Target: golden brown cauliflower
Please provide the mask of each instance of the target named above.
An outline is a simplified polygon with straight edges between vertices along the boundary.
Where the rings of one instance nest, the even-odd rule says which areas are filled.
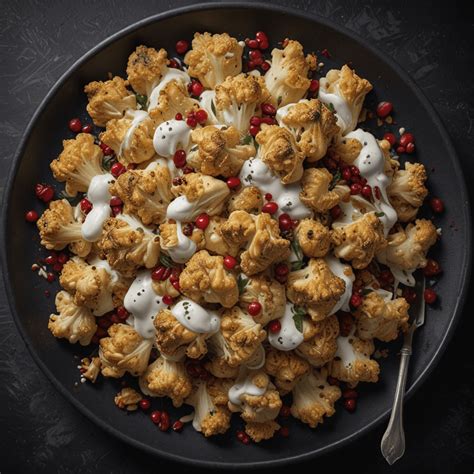
[[[263,124],[262,129],[256,136],[256,141],[260,146],[259,151],[259,155],[262,160],[280,179],[283,184],[289,184],[300,180],[303,174],[303,162],[306,156],[299,150],[294,137],[290,131],[282,127],[275,125],[270,126]]]
[[[259,106],[268,99],[269,95],[263,77],[243,74],[240,74],[234,77],[228,77],[219,85],[215,89],[215,100],[216,116],[220,122],[229,126],[232,125],[242,134],[247,134],[250,119],[256,112]]]
[[[231,413],[227,407],[228,399],[227,393],[231,382],[227,379],[219,379],[211,377],[206,381],[198,380],[194,383],[191,395],[185,401],[185,403],[194,407],[194,411],[193,426],[196,431],[201,432],[206,437],[212,436],[225,433],[230,426]]]
[[[158,50],[141,45],[129,56],[127,67],[128,82],[138,94],[149,96],[153,88],[159,83],[161,79],[167,71],[167,63],[168,65],[167,52],[163,49]]]
[[[239,245],[229,245],[223,238],[221,232],[222,225],[223,225],[228,221],[225,217],[214,216],[210,218],[209,224],[204,231],[205,245],[206,250],[210,252],[225,256],[228,255],[237,256],[239,249]]]
[[[58,157],[51,162],[50,167],[56,180],[60,182],[65,182],[65,191],[70,196],[76,196],[78,192],[86,192],[93,177],[105,173],[102,164],[103,155],[100,147],[94,144],[94,138],[92,134],[84,133],[80,133],[73,139],[67,140],[63,140],[63,150]]]
[[[75,221],[72,207],[66,199],[53,201],[49,204],[49,208],[45,210],[43,214],[37,222],[37,227],[39,231],[41,240],[41,244],[49,250],[62,250],[69,244],[72,251],[83,258],[91,252],[92,244],[83,239],[81,228],[81,223]]]
[[[296,352],[314,367],[321,367],[332,360],[337,350],[337,338],[339,334],[339,323],[336,315],[332,315],[320,321],[305,320],[303,324],[303,329],[304,341],[296,348]]]
[[[383,290],[371,292],[363,298],[363,302],[356,312],[357,322],[357,334],[361,339],[368,340],[375,338],[385,342],[393,340],[397,338],[400,330],[405,331],[408,327],[408,321],[409,317],[408,313],[409,305],[404,298],[389,299],[392,295],[388,293],[388,298],[384,298]]]
[[[190,76],[195,77],[207,88],[213,89],[224,81],[228,77],[237,75],[241,72],[242,66],[242,56],[243,48],[236,39],[225,33],[212,35],[206,31],[205,33],[195,33],[192,43],[192,48],[185,56],[184,61],[188,68],[188,72]]]
[[[162,252],[170,256],[172,260],[178,263],[185,263],[194,253],[198,249],[202,249],[205,245],[204,235],[203,231],[195,227],[192,230],[190,237],[185,236],[183,232],[183,226],[181,222],[175,223],[172,221],[166,221],[159,226],[159,239]]]
[[[147,395],[157,397],[169,397],[172,401],[174,407],[180,407],[183,403],[184,399],[188,397],[192,389],[191,379],[187,373],[183,362],[179,361],[173,361],[160,356],[155,361],[150,364],[140,378],[140,389]]]
[[[280,430],[280,425],[274,420],[270,420],[265,422],[246,422],[245,427],[245,432],[253,441],[257,443],[263,440],[271,439],[274,435],[276,431]]]
[[[383,249],[387,244],[384,234],[384,227],[382,221],[372,212],[364,215],[353,223],[335,228],[332,233],[331,239],[334,246],[334,252],[337,257],[350,261],[355,269],[362,269],[367,267],[374,257],[375,254]]]
[[[336,386],[332,386],[328,384],[327,379],[328,374],[326,367],[319,370],[314,369],[303,376],[297,383],[293,390],[293,403],[291,409],[291,414],[298,419],[312,428],[316,428],[318,424],[323,423],[325,416],[330,418],[335,412],[335,402],[341,397],[341,390]]]
[[[256,323],[252,317],[237,306],[226,310],[222,313],[221,322],[221,330],[212,336],[209,340],[209,346],[214,354],[225,359],[229,366],[236,367],[252,360],[258,352],[262,350],[261,342],[266,338],[266,333],[260,324]]]
[[[413,220],[416,216],[419,208],[422,204],[428,193],[425,184],[427,177],[424,165],[417,163],[413,163],[405,162],[405,170],[399,170],[394,174],[392,182],[387,190],[388,196],[391,203],[397,212],[398,218],[401,222],[407,222]]]
[[[164,221],[166,214],[166,209],[173,197],[170,190],[171,186],[171,176],[168,167],[157,164],[154,168],[142,170],[129,170],[118,177],[116,181],[109,188],[111,195],[117,196],[123,201],[124,205],[123,211],[127,214],[137,215],[145,225],[153,224],[157,225]]]
[[[93,336],[97,329],[95,318],[87,307],[75,305],[72,295],[65,291],[59,291],[56,296],[55,302],[58,314],[51,314],[49,319],[48,328],[55,338],[66,338],[71,343],[79,342],[83,346],[89,345]]]
[[[220,233],[224,241],[230,248],[237,247],[244,247],[254,234],[256,229],[254,217],[245,211],[238,210],[231,213],[226,222],[223,223],[220,227]]]
[[[299,270],[290,273],[288,278],[287,287],[287,296],[290,301],[299,306],[307,308],[309,314],[314,321],[319,321],[327,317],[332,309],[336,304],[344,293],[345,289],[345,284],[344,280],[333,274],[325,260],[321,258],[311,258],[308,263],[308,266]]]
[[[98,246],[110,265],[116,270],[126,276],[133,276],[136,271],[140,267],[153,268],[157,263],[159,258],[160,250],[159,236],[153,233],[148,229],[144,228],[140,222],[127,215],[123,214],[116,218],[110,218],[105,222],[101,238],[98,242]]]
[[[229,214],[237,210],[241,210],[252,214],[256,214],[260,213],[263,206],[263,198],[262,193],[258,187],[254,186],[246,186],[231,195],[228,201],[227,210]]]
[[[271,95],[274,105],[282,106],[299,101],[304,96],[308,89],[311,82],[307,75],[316,68],[316,58],[314,54],[309,54],[305,57],[302,45],[297,41],[293,40],[289,40],[283,49],[272,49],[272,61],[271,66],[265,75],[265,81],[267,88]]]
[[[236,279],[234,275],[224,267],[222,256],[211,256],[206,250],[202,250],[193,255],[180,275],[179,281],[181,292],[198,303],[208,302],[209,303],[218,303],[226,308],[230,308],[237,303],[239,296],[239,292]]]
[[[304,204],[319,213],[323,213],[327,211],[338,204],[349,196],[350,191],[347,186],[338,184],[330,189],[333,176],[326,168],[309,168],[304,171],[301,183],[302,190],[300,193],[300,199]]]
[[[331,241],[329,228],[322,224],[320,221],[309,218],[300,221],[295,231],[295,237],[304,255],[308,257],[324,257],[328,252],[330,247]]]
[[[81,373],[81,377],[86,379],[93,383],[95,383],[100,372],[101,364],[99,357],[93,357],[90,359],[86,357],[86,358],[81,359],[81,368],[80,366]]]
[[[297,355],[296,355],[294,351],[280,351],[270,347],[266,352],[265,371],[274,378],[275,384],[279,391],[283,395],[292,391],[299,378],[309,371],[310,367],[309,363]]]
[[[264,326],[273,319],[278,319],[282,317],[285,311],[286,300],[285,289],[278,281],[266,274],[262,273],[247,279],[244,289],[240,295],[239,303],[242,308],[247,310],[249,304],[253,302],[257,301],[261,304],[262,310],[253,318],[256,322]]]
[[[372,90],[372,86],[368,80],[360,78],[349,66],[345,65],[339,70],[335,69],[328,71],[325,78],[320,79],[319,99],[328,104],[333,104],[338,118],[338,124],[343,135],[355,129],[357,125],[358,120],[366,94]]]
[[[84,91],[88,97],[87,111],[93,120],[95,125],[101,127],[105,127],[107,122],[112,119],[121,119],[127,109],[136,109],[137,104],[135,95],[127,89],[128,83],[129,82],[117,76],[110,80],[104,82],[100,81],[93,81],[85,86]]]
[[[238,376],[239,372],[239,367],[230,366],[224,357],[220,357],[216,355],[211,355],[204,365],[205,369],[209,372],[215,377],[220,378],[225,378],[234,379]]]
[[[316,162],[325,156],[329,145],[339,132],[339,128],[336,124],[336,117],[324,104],[317,99],[301,101],[290,107],[282,119],[282,124],[291,131],[295,138],[299,149],[302,151],[308,162]]]
[[[139,110],[128,110],[122,118],[118,119],[113,119],[107,122],[106,130],[100,134],[100,140],[113,149],[119,161],[126,166],[132,163],[141,163],[150,160],[155,154],[155,150],[153,145],[154,127],[154,122],[145,111]]]
[[[134,411],[138,409],[138,403],[143,399],[142,395],[131,387],[124,388],[115,396],[114,401],[117,407],[121,409],[125,409],[128,411]]]
[[[141,375],[147,368],[153,343],[153,339],[143,339],[137,331],[127,324],[113,324],[108,330],[109,337],[102,338],[100,341],[99,356],[101,361],[101,373],[106,377],[120,378],[127,372],[135,376]]]
[[[343,137],[342,139],[337,141],[330,146],[328,150],[328,154],[337,160],[342,162],[348,165],[352,165],[359,155],[362,148],[362,143],[355,138],[351,138]]]
[[[244,162],[251,157],[255,156],[255,147],[251,144],[241,144],[239,131],[232,126],[220,129],[214,126],[208,126],[191,131],[191,140],[195,144],[188,156],[187,160],[188,164],[197,170],[207,175],[228,177],[237,176]]]

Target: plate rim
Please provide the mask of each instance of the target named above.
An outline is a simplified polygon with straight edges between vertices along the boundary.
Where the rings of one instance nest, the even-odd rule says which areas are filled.
[[[341,33],[370,51],[382,61],[395,70],[430,114],[447,149],[457,180],[460,185],[459,192],[464,203],[463,216],[466,223],[464,247],[466,253],[461,272],[461,287],[449,324],[433,357],[407,390],[406,399],[410,398],[420,387],[438,364],[452,337],[461,317],[471,272],[472,243],[470,202],[460,160],[445,126],[436,110],[425,94],[405,70],[395,60],[351,30],[327,18],[311,12],[306,12],[290,7],[258,2],[240,1],[226,1],[218,3],[208,2],[199,3],[164,11],[141,19],[110,35],[80,57],[60,76],[39,104],[23,132],[20,142],[14,154],[2,197],[1,234],[2,238],[1,249],[2,275],[10,313],[21,336],[33,359],[56,389],[85,416],[102,429],[124,442],[148,453],[168,460],[196,466],[218,469],[243,469],[275,467],[308,460],[333,451],[354,441],[372,430],[388,417],[390,408],[362,428],[329,445],[304,453],[279,459],[254,462],[232,463],[223,461],[199,460],[167,452],[140,442],[100,419],[61,384],[32,347],[18,316],[15,299],[13,296],[6,244],[8,215],[8,210],[14,182],[26,145],[38,119],[62,85],[79,67],[107,46],[131,32],[161,20],[201,10],[236,8],[254,10],[264,10],[291,15],[318,23]]]

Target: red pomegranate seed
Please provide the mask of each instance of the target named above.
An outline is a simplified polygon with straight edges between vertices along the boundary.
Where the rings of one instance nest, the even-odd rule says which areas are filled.
[[[339,380],[331,376],[328,376],[327,380],[329,384],[329,385],[334,386],[339,386],[340,384]]]
[[[351,298],[350,299],[350,305],[355,308],[358,308],[362,303],[362,299],[361,295],[357,294],[352,294]]]
[[[178,420],[174,422],[172,426],[173,431],[178,432],[182,431],[183,427],[184,427],[184,423],[182,421]]]
[[[179,64],[178,61],[173,58],[172,57],[169,61],[169,63],[168,67],[171,68],[181,69]]]
[[[209,224],[210,219],[208,215],[205,213],[203,213],[198,216],[197,217],[195,221],[195,226],[202,230],[206,229]]]
[[[155,424],[159,424],[161,419],[162,415],[161,411],[155,410],[150,413],[150,417],[153,423]]]
[[[177,121],[183,120],[183,115],[181,113],[177,113],[175,116],[175,120],[179,120]]]
[[[424,292],[424,299],[426,303],[431,304],[435,303],[437,299],[437,295],[435,291],[431,288],[427,288]]]
[[[289,215],[284,213],[285,214],[281,214],[278,218],[279,222],[279,228],[284,231],[287,230],[291,230],[293,227],[293,222],[290,216]]]
[[[126,320],[129,316],[129,314],[127,310],[126,310],[124,306],[120,306],[116,308],[116,310],[117,316],[122,320]]]
[[[57,257],[59,263],[64,264],[69,260],[69,256],[66,254],[62,252]]]
[[[163,276],[166,269],[167,268],[163,266],[159,266],[153,270],[151,274],[151,278],[156,281],[161,281],[163,280]]]
[[[432,259],[428,259],[427,262],[426,266],[423,268],[423,272],[425,276],[430,277],[435,276],[441,273],[441,268],[438,262]]]
[[[172,270],[170,277],[170,282],[173,282],[179,280],[179,277],[181,273],[181,269],[178,267],[174,267]]]
[[[255,36],[256,40],[259,41],[268,41],[268,37],[265,32],[261,31],[258,31]]]
[[[180,292],[180,285],[179,280],[176,280],[171,282],[173,287],[177,290],[176,291]]]
[[[151,404],[149,400],[145,398],[143,398],[139,403],[139,407],[144,411],[148,410],[150,408]]]
[[[375,186],[374,189],[374,193],[376,198],[379,200],[381,199],[381,192],[379,187],[377,186]]]
[[[250,120],[250,125],[259,126],[261,123],[261,118],[256,116],[252,116]]]
[[[435,213],[442,213],[444,210],[444,204],[442,200],[438,198],[432,198],[430,201],[430,205],[432,209]]]
[[[116,216],[122,213],[123,209],[122,206],[113,206],[111,207],[113,215]]]
[[[372,198],[372,189],[370,185],[364,185],[362,188],[361,192],[362,196],[368,199]]]
[[[281,410],[280,408],[279,416],[286,418],[290,416],[291,414],[291,408],[287,405],[282,405]]]
[[[87,214],[92,210],[93,206],[91,202],[87,199],[85,198],[80,201],[80,205],[81,211],[85,214]]]
[[[33,210],[31,210],[25,213],[25,220],[31,223],[32,223],[36,222],[39,218],[39,216],[37,212]]]
[[[276,124],[276,120],[272,117],[262,117],[261,119],[261,123],[264,123],[268,125],[272,125]]]
[[[255,136],[260,132],[260,126],[250,125],[249,130],[250,135]]]
[[[63,264],[59,263],[55,263],[52,268],[53,268],[53,271],[57,272],[61,272],[63,267]]]
[[[266,193],[264,196],[265,200],[270,201],[274,198],[273,197],[271,193]]]
[[[186,166],[182,169],[183,174],[189,174],[194,172],[194,169],[192,167]]]
[[[111,321],[116,324],[121,323],[122,321],[118,316],[117,314],[112,314],[110,317],[110,321]]]
[[[256,65],[253,61],[248,61],[247,64],[247,70],[250,71],[254,69],[255,69]]]
[[[161,419],[158,425],[159,429],[164,432],[169,430],[168,429],[170,428],[170,418],[168,413],[164,411],[161,414]]]
[[[346,410],[351,413],[355,411],[356,409],[357,404],[356,399],[352,399],[345,399],[343,403]]]
[[[103,317],[102,317],[97,320],[97,322],[98,326],[104,329],[108,329],[113,323],[112,321]]]
[[[231,189],[234,189],[240,186],[241,185],[241,181],[239,177],[233,176],[235,177],[231,177],[227,178],[226,182],[227,186]]]
[[[350,191],[351,195],[356,195],[361,193],[362,189],[362,185],[358,183],[352,183],[350,187]]]
[[[243,441],[243,440],[247,435],[242,431],[237,431],[236,436],[239,441]]]
[[[416,294],[415,290],[414,290],[411,288],[407,287],[403,289],[402,294],[402,295],[409,304],[413,304],[416,300],[417,295]]]
[[[112,155],[114,152],[112,148],[105,144],[106,143],[101,142],[100,145],[99,145],[104,155]]]
[[[319,88],[319,81],[315,79],[314,79],[310,81],[309,91],[312,92],[316,92]]]
[[[80,132],[82,128],[82,124],[79,118],[74,118],[70,120],[68,124],[69,128],[72,132],[78,133]]]
[[[262,58],[262,53],[258,49],[254,49],[249,52],[249,58],[251,61],[255,61]]]
[[[185,40],[180,40],[176,42],[175,48],[177,53],[181,55],[183,55],[189,48],[189,42]]]
[[[394,134],[389,132],[388,132],[383,135],[384,140],[385,140],[389,142],[392,147],[396,142],[396,138]]]
[[[342,397],[346,399],[354,399],[358,398],[358,394],[356,390],[352,389],[345,389],[342,393]]]
[[[166,305],[168,306],[172,304],[173,302],[173,297],[172,297],[169,295],[164,295],[162,298],[162,302]]]
[[[47,278],[46,276],[47,281],[51,283],[52,282],[56,279],[55,275],[54,274],[49,272],[48,274],[47,272]]]
[[[276,108],[271,104],[267,103],[263,103],[261,106],[262,113],[266,115],[273,116],[277,115],[276,114]]]
[[[278,333],[281,329],[281,324],[279,320],[273,320],[268,324],[268,328],[271,333]]]
[[[110,171],[112,175],[116,178],[117,178],[121,175],[127,171],[127,170],[125,167],[125,166],[118,162],[115,162],[111,167]]]
[[[201,83],[197,81],[193,81],[192,83],[191,90],[193,96],[199,97],[202,93],[204,89],[204,88]]]
[[[401,154],[405,153],[405,147],[401,146],[398,146],[396,149],[396,153],[400,155]]]
[[[413,143],[408,143],[405,148],[406,149],[406,153],[410,154],[414,153],[415,149],[415,144]]]
[[[360,176],[360,171],[358,167],[354,165],[353,164],[350,168],[352,176]]]
[[[394,277],[391,271],[387,269],[381,272],[380,275],[379,279],[383,282],[388,284],[392,284],[394,281]]]
[[[267,40],[258,40],[258,45],[260,50],[266,50],[269,46],[269,41]]]
[[[327,49],[326,48],[321,51],[321,55],[329,59],[330,57],[331,59],[331,55]]]
[[[376,113],[378,117],[383,118],[387,117],[392,111],[393,109],[393,105],[391,102],[383,101],[378,104],[376,109]]]
[[[123,202],[119,197],[115,196],[111,198],[110,202],[110,206],[122,206],[123,204]]]
[[[267,61],[263,61],[265,62],[262,62],[261,69],[265,72],[269,70],[271,66],[270,65]]]
[[[408,132],[406,132],[400,137],[399,144],[400,146],[405,147],[410,143],[414,143],[415,139],[413,134]]]
[[[248,310],[247,308],[248,313],[252,316],[256,316],[260,313],[262,309],[262,305],[257,301],[252,301],[248,306]]]
[[[173,157],[173,161],[176,167],[179,168],[183,168],[186,164],[186,153],[184,150],[180,149],[175,152]]]
[[[352,177],[352,173],[351,172],[350,167],[344,167],[342,170],[341,174],[343,179],[346,181],[350,181]]]
[[[197,119],[193,116],[189,116],[186,120],[186,124],[191,128],[192,128],[196,127],[197,123]]]
[[[289,436],[289,428],[284,426],[282,426],[278,431],[279,435],[286,438]]]
[[[170,276],[172,272],[172,269],[168,267],[165,267],[165,270],[162,276],[162,281],[166,281]]]
[[[331,216],[333,219],[337,219],[341,216],[342,212],[342,210],[339,205],[337,205],[330,209]]]
[[[55,255],[49,255],[44,259],[44,263],[46,263],[48,265],[55,265],[53,264],[57,263],[57,256]]]
[[[196,110],[195,117],[196,119],[199,124],[203,124],[207,120],[208,116],[207,112],[205,110],[201,109],[200,108],[197,112]]]
[[[224,257],[223,263],[226,268],[230,270],[234,268],[237,264],[237,260],[233,257],[229,255],[228,255]]]
[[[249,48],[254,49],[258,48],[258,41],[255,39],[250,39],[246,41],[246,44]]]
[[[285,277],[288,275],[289,271],[289,267],[284,263],[280,263],[275,266],[275,275],[279,276],[280,277]]]
[[[39,183],[35,185],[35,194],[37,198],[46,203],[50,202],[53,199],[54,195],[54,190],[52,186],[47,184]]]
[[[278,210],[278,204],[275,202],[268,202],[264,204],[262,208],[262,212],[267,213],[272,215],[276,213]]]
[[[82,127],[82,133],[92,133],[93,129],[92,125],[91,124],[87,124]]]

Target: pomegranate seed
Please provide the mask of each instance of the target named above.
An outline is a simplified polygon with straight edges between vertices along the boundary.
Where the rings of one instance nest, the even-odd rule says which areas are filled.
[[[237,431],[236,436],[238,440],[242,441],[245,437],[246,436],[248,436],[242,431]]]
[[[168,413],[164,411],[163,411],[161,415],[161,419],[158,425],[159,429],[164,432],[167,431],[170,427],[170,418]]]
[[[401,146],[398,146],[396,149],[396,153],[400,155],[401,154],[405,153],[405,147]]]
[[[186,166],[182,169],[183,174],[189,174],[194,172],[194,169],[192,167]]]
[[[241,185],[241,181],[239,177],[228,177],[226,181],[227,186],[231,189],[234,189],[240,186]]]
[[[247,64],[247,68],[249,71],[253,69],[255,69],[256,65],[253,61],[248,61]]]
[[[409,304],[413,304],[416,300],[417,296],[415,290],[414,290],[411,288],[407,287],[403,289],[402,294],[402,295]]]
[[[321,51],[321,55],[329,59],[331,56],[328,50],[326,48]]]
[[[113,215],[116,216],[122,213],[123,209],[122,210],[122,206],[115,206],[111,207]]]
[[[249,52],[249,58],[251,61],[255,61],[262,58],[262,53],[258,49],[254,49]]]
[[[383,137],[384,139],[385,140],[389,142],[392,147],[396,143],[396,139],[395,134],[387,132],[389,133],[385,133]]]
[[[352,389],[345,389],[342,393],[342,397],[346,399],[354,399],[358,398],[358,394],[356,390]]]
[[[256,316],[260,313],[262,309],[262,305],[257,301],[254,301],[249,304],[247,309],[248,313],[252,316]]]
[[[55,276],[53,273],[49,272],[48,274],[47,272],[47,278],[46,276],[47,281],[51,283],[52,282],[54,281],[56,277]]]
[[[197,119],[193,116],[189,116],[186,120],[186,124],[191,128],[192,128],[196,127],[197,123]]]
[[[108,329],[112,324],[112,321],[111,321],[107,319],[102,317],[103,318],[99,318],[97,322],[98,326],[104,329]]]
[[[195,114],[196,119],[200,125],[207,121],[208,116],[207,112],[205,110],[201,109],[199,109]]]
[[[351,413],[355,411],[356,409],[357,404],[356,399],[350,398],[352,399],[345,399],[343,405],[344,403],[344,408],[349,412]]]
[[[82,128],[82,124],[79,118],[74,118],[70,120],[68,124],[69,128],[72,132],[78,133],[80,132]]]
[[[183,429],[184,425],[184,423],[182,421],[178,420],[174,422],[172,426],[173,431],[178,432],[179,432]]]
[[[180,149],[175,152],[173,157],[173,161],[176,167],[179,168],[183,168],[186,164],[186,153],[184,150]]]
[[[392,111],[393,109],[393,105],[391,102],[383,101],[378,104],[376,109],[376,113],[378,117],[383,118],[387,117]]]
[[[350,181],[352,177],[352,173],[351,172],[350,167],[344,167],[342,170],[341,174],[343,179],[346,181]]]
[[[432,198],[430,201],[430,205],[432,209],[435,213],[442,213],[444,210],[444,204],[442,200],[438,198]]]
[[[91,202],[87,199],[85,198],[80,201],[80,205],[81,211],[85,214],[87,214],[92,210],[93,206]]]
[[[210,219],[209,217],[206,213],[202,213],[196,218],[195,222],[195,226],[202,230],[206,229],[209,224]]]
[[[53,271],[57,272],[61,272],[63,267],[63,264],[59,263],[55,263],[53,266]]]
[[[372,189],[370,185],[364,185],[362,188],[361,192],[362,196],[368,199],[372,198]]]
[[[46,203],[50,202],[53,199],[54,195],[54,190],[52,186],[51,185],[39,183],[35,185],[35,194],[37,198]]]
[[[161,411],[155,410],[150,413],[150,417],[153,423],[155,424],[159,424],[161,419],[162,415]]]
[[[166,269],[166,267],[162,266],[160,266],[158,267],[152,271],[151,276],[152,279],[156,281],[162,281],[163,279],[163,275]]]
[[[170,280],[171,282],[179,280],[179,277],[181,273],[181,269],[178,267],[174,267],[172,270],[170,277]]]
[[[179,120],[177,121],[183,120],[183,115],[181,113],[177,113],[175,116],[175,120]]]
[[[413,143],[408,143],[405,148],[406,148],[406,153],[411,154],[415,151],[415,144]]]
[[[286,405],[282,405],[281,410],[280,408],[279,416],[284,417],[289,417],[291,414],[291,409],[290,407]]]
[[[249,48],[254,49],[258,48],[259,43],[258,42],[256,39],[249,39],[246,43]]]
[[[111,321],[116,324],[121,323],[122,321],[118,316],[117,314],[112,314],[114,315],[110,316],[110,321]]]
[[[357,294],[353,294],[350,299],[350,305],[355,308],[358,308],[362,303],[362,299],[361,295]]]
[[[427,288],[424,292],[424,299],[426,303],[431,304],[435,303],[437,299],[437,295],[435,291],[431,288]]]
[[[172,297],[169,295],[164,295],[162,298],[162,302],[166,305],[168,306],[172,304],[173,302],[173,297]]]
[[[270,201],[274,198],[273,197],[271,193],[266,193],[264,196],[265,200]]]
[[[268,40],[258,40],[258,46],[260,50],[265,50],[269,47],[269,43]]]
[[[183,227],[183,229],[182,230],[184,235],[188,237],[192,236],[193,231],[194,229],[194,225],[191,223],[186,223]]]
[[[265,72],[269,70],[271,66],[270,65],[268,62],[264,61],[263,63],[262,61],[261,69]]]
[[[249,130],[250,135],[255,136],[260,132],[260,126],[250,125]]]
[[[342,211],[339,205],[337,205],[330,209],[331,216],[333,219],[337,219],[341,216],[342,212]]]
[[[276,114],[276,108],[272,105],[268,103],[263,103],[261,106],[262,113],[266,115],[273,116],[277,115]]]
[[[39,216],[37,212],[33,210],[31,210],[25,213],[25,220],[32,223],[36,222],[39,218]]]
[[[129,314],[127,310],[126,310],[124,306],[119,306],[116,310],[117,315],[121,320],[125,320],[128,318]]]
[[[182,55],[189,49],[189,45],[188,41],[184,40],[180,40],[176,42],[175,48],[177,53],[181,55]]]
[[[289,428],[287,427],[282,426],[278,431],[279,435],[286,438],[289,436]]]
[[[376,198],[379,200],[381,199],[381,192],[379,187],[377,186],[375,186],[374,189],[374,193]]]
[[[400,137],[399,144],[400,146],[405,147],[410,143],[414,143],[415,139],[413,134],[408,132],[406,133],[405,133]]]
[[[104,155],[112,155],[114,152],[112,148],[105,144],[106,143],[101,142],[100,145],[99,145]]]
[[[165,270],[162,276],[162,281],[166,281],[170,276],[172,271],[171,268],[167,267],[165,267]]]
[[[264,123],[268,125],[273,125],[277,123],[273,117],[264,117],[262,118],[261,119],[261,123]]]
[[[268,37],[265,32],[261,31],[258,31],[255,36],[256,40],[260,42],[261,41],[267,41],[268,43]]]
[[[150,408],[151,404],[149,400],[145,398],[143,398],[139,403],[139,407],[144,411],[148,410]]]
[[[327,380],[330,385],[333,386],[339,386],[340,384],[339,380],[331,376],[328,376]]]
[[[276,213],[278,210],[278,204],[275,202],[268,202],[264,204],[262,208],[262,212],[267,213],[272,215]]]
[[[91,124],[87,124],[82,127],[82,133],[92,133],[93,129],[92,125]]]
[[[278,333],[281,329],[281,324],[279,320],[273,320],[268,324],[268,328],[271,333]]]
[[[111,167],[110,171],[112,175],[116,178],[117,178],[121,175],[127,171],[125,167],[125,166],[118,162],[115,162]]]
[[[314,79],[310,81],[309,91],[312,92],[316,92],[319,88],[319,81],[315,79]]]
[[[259,126],[261,123],[261,118],[256,116],[252,116],[250,120],[250,125]]]
[[[289,271],[289,267],[284,263],[280,263],[275,266],[275,275],[279,276],[280,277],[285,277],[288,275]]]
[[[168,66],[169,68],[173,68],[180,69],[180,65],[179,65],[178,61],[173,58],[172,57],[169,61],[169,65]]]
[[[353,164],[350,168],[352,176],[360,176],[360,171],[358,167],[354,165]]]
[[[233,257],[229,255],[228,255],[224,257],[223,263],[226,268],[230,270],[234,268],[237,264],[237,260]]]
[[[59,263],[64,264],[69,260],[69,256],[66,254],[62,252],[57,257]]]
[[[57,259],[56,255],[49,255],[44,259],[44,263],[45,263],[49,265],[55,265],[53,264],[57,263]]]
[[[278,219],[279,221],[279,228],[284,231],[293,229],[293,222],[291,218],[288,214],[281,214]]]
[[[202,93],[204,89],[204,88],[201,83],[197,81],[193,81],[192,83],[191,90],[193,96],[199,97]]]
[[[392,284],[394,281],[394,277],[391,271],[387,269],[381,272],[380,275],[379,279],[383,282],[388,284]]]
[[[122,206],[123,204],[123,202],[119,197],[115,196],[111,198],[110,202],[110,206]]]
[[[352,183],[350,187],[350,191],[351,195],[356,195],[361,193],[362,189],[362,185],[358,183]]]
[[[171,282],[173,287],[177,290],[176,291],[180,292],[180,285],[179,280],[176,280]]]
[[[425,276],[430,277],[435,276],[442,272],[439,263],[436,261],[432,259],[428,259],[427,262],[426,266],[423,268],[423,272]]]

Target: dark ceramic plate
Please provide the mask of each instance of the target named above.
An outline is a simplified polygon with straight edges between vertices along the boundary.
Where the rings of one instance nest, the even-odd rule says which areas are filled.
[[[119,387],[118,381],[105,380],[94,386],[87,384],[75,386],[78,376],[76,356],[88,352],[52,337],[47,328],[48,315],[53,311],[53,298],[47,299],[42,292],[49,287],[54,294],[57,285],[49,285],[29,269],[40,251],[35,227],[24,222],[24,212],[31,208],[42,209],[32,193],[34,182],[52,182],[48,164],[61,151],[61,140],[72,135],[67,128],[67,119],[76,116],[85,117],[86,101],[82,89],[88,81],[106,78],[108,71],[123,76],[128,55],[139,44],[165,48],[172,53],[177,38],[191,38],[194,31],[227,32],[242,39],[264,28],[275,43],[287,37],[297,39],[309,50],[320,51],[327,47],[334,59],[321,58],[328,67],[350,61],[360,75],[371,80],[376,90],[369,95],[369,104],[388,99],[395,103],[397,122],[416,134],[417,158],[431,170],[429,185],[432,192],[445,200],[446,213],[434,220],[443,230],[443,237],[433,253],[445,271],[437,286],[441,301],[438,306],[428,309],[425,327],[417,334],[407,387],[410,395],[419,386],[438,361],[461,313],[468,278],[470,257],[470,216],[466,190],[458,160],[443,126],[429,102],[401,69],[362,39],[324,19],[286,9],[253,4],[207,4],[177,10],[146,19],[112,36],[80,59],[58,82],[45,99],[30,123],[15,159],[4,201],[2,252],[6,285],[15,322],[36,361],[58,389],[83,413],[100,426],[125,441],[149,452],[175,460],[212,467],[232,467],[269,466],[312,457],[348,443],[385,419],[391,404],[397,377],[399,340],[391,346],[391,357],[381,361],[381,381],[375,385],[361,384],[358,411],[349,415],[341,406],[335,415],[315,431],[296,421],[288,421],[292,435],[286,439],[276,437],[268,442],[246,446],[237,441],[234,434],[240,423],[237,419],[227,435],[208,440],[189,427],[180,434],[161,433],[142,412],[128,415],[116,408],[112,400]],[[380,138],[386,129],[375,125],[369,129]],[[156,407],[167,405],[162,400],[155,400]],[[174,419],[178,412],[167,406]],[[178,413],[186,413],[190,409],[183,408]]]

